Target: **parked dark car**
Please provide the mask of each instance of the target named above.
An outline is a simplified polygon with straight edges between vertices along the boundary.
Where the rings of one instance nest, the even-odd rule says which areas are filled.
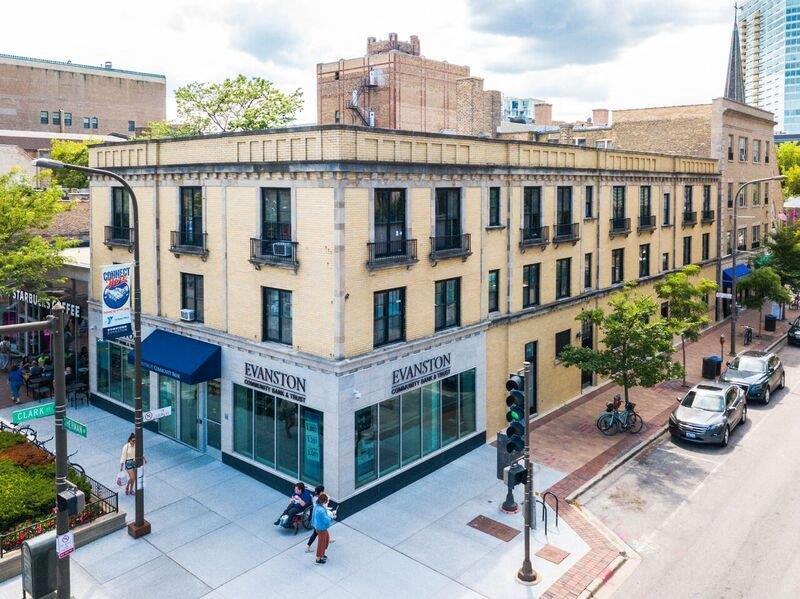
[[[787,342],[789,345],[800,346],[800,317],[797,317],[791,324],[787,336]]]
[[[747,422],[747,406],[744,393],[738,386],[727,384],[700,384],[695,386],[683,397],[678,397],[679,405],[669,417],[669,429],[673,439],[678,438],[700,443],[728,445],[730,434],[738,424]]]
[[[721,375],[720,382],[724,382],[734,384],[742,388],[746,395],[747,400],[757,400],[765,404],[769,403],[773,392],[784,387],[785,377],[784,368],[779,357],[775,354],[762,351],[752,350],[739,354],[733,361],[728,364],[728,368]]]

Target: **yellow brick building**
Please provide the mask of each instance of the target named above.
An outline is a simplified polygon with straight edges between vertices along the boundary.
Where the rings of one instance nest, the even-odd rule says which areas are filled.
[[[324,486],[353,510],[492,438],[505,424],[505,378],[527,359],[534,361],[537,413],[546,414],[598,383],[585,373],[559,365],[555,356],[563,343],[596,344],[596,335],[574,319],[583,308],[601,305],[625,281],[638,279],[646,292],[667,271],[695,262],[713,279],[717,255],[718,174],[716,161],[702,158],[324,124],[252,133],[95,146],[90,149],[90,165],[114,170],[129,179],[139,201],[145,363],[150,369],[146,400],[151,407],[172,405],[173,415],[158,422],[161,432],[218,457],[271,484],[283,487],[296,479]],[[92,180],[91,387],[96,401],[112,410],[128,411],[132,376],[124,344],[100,340],[98,289],[101,265],[130,262],[131,220],[126,198],[111,180]],[[188,363],[205,352],[216,353],[214,368],[189,372]],[[184,350],[191,354],[181,363],[170,365]]]

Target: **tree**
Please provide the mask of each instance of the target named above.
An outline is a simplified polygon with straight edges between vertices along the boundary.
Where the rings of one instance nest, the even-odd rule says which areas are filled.
[[[669,316],[667,321],[674,333],[681,337],[682,360],[683,370],[682,384],[686,387],[686,340],[695,341],[699,338],[701,330],[709,323],[707,298],[709,293],[716,291],[718,287],[716,283],[706,278],[700,278],[697,282],[692,281],[700,272],[700,267],[696,265],[686,265],[681,270],[669,274],[655,285],[655,291],[659,298],[669,302]]]
[[[792,142],[787,142],[779,145],[777,149],[777,160],[780,174],[786,175],[787,179],[782,182],[782,187],[785,198],[787,197],[800,194],[800,146]]]
[[[766,245],[769,251],[769,265],[779,276],[783,285],[788,286],[795,293],[800,292],[800,229],[796,223],[779,227],[769,235],[766,241]]]
[[[50,156],[52,159],[81,166],[88,166],[89,161],[88,148],[91,142],[85,141],[76,141],[52,139],[51,144]],[[51,171],[50,175],[53,181],[62,187],[67,189],[72,188],[79,188],[83,189],[88,187],[88,178],[83,172],[63,169]]]
[[[179,121],[185,124],[187,130],[194,134],[216,132],[256,130],[284,125],[292,121],[303,105],[302,91],[299,89],[287,94],[280,91],[269,81],[259,77],[248,78],[240,73],[235,79],[226,78],[222,83],[193,82],[176,89],[175,94]]]
[[[745,292],[743,303],[745,307],[758,309],[759,313],[758,333],[760,337],[762,326],[762,311],[764,300],[771,300],[777,302],[788,302],[790,298],[788,291],[782,284],[779,276],[772,267],[765,266],[753,270],[737,282],[737,289]]]
[[[565,364],[607,376],[615,383],[623,387],[627,402],[630,388],[638,386],[650,387],[658,383],[681,375],[683,367],[672,360],[672,345],[673,333],[669,324],[657,316],[658,306],[652,297],[634,293],[635,284],[627,284],[624,289],[611,295],[608,314],[600,308],[585,310],[576,318],[583,323],[589,322],[598,327],[602,335],[602,349],[568,346],[559,355],[559,359]]]
[[[62,190],[55,185],[42,190],[32,186],[29,181],[17,172],[0,175],[0,295],[9,295],[16,289],[38,292],[45,288],[49,273],[64,264],[60,251],[69,245],[64,239],[45,239],[41,234],[52,222],[56,214],[63,211]]]
[[[180,123],[173,123],[166,121],[153,121],[148,123],[143,132],[132,139],[149,139],[168,138],[183,137],[195,134],[187,125]]]

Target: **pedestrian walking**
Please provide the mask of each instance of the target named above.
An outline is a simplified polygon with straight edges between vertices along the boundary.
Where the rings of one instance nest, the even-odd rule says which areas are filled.
[[[125,470],[128,476],[128,481],[125,490],[126,495],[131,495],[135,494],[136,480],[136,473],[135,434],[131,433],[127,441],[123,447],[120,459],[120,471]]]
[[[7,369],[11,360],[11,352],[12,350],[11,345],[10,338],[6,336],[0,341],[0,369],[5,370]]]
[[[24,381],[22,373],[18,365],[12,365],[10,372],[8,374],[8,380],[13,403],[20,404],[20,391]]]
[[[329,529],[336,515],[328,509],[329,498],[325,492],[320,494],[313,512],[313,524],[317,537],[316,564],[325,564],[327,560],[326,552],[330,539]]]
[[[316,530],[312,530],[312,532],[307,542],[307,546],[304,552],[308,553],[312,551],[312,546],[314,542],[317,538],[317,534]],[[324,486],[319,485],[315,487],[313,496],[313,500],[316,506],[319,495],[324,492]],[[333,543],[334,541],[333,537],[329,534],[329,543]]]

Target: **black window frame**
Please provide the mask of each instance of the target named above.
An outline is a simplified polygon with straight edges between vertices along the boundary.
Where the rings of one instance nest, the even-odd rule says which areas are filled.
[[[92,117],[91,118],[91,128],[94,129],[98,129],[99,127],[99,121],[98,117],[94,116]]]
[[[625,186],[613,186],[612,189],[612,203],[611,201],[612,219],[615,221],[625,220],[626,216],[626,190]]]
[[[200,323],[204,322],[204,276],[199,274],[181,272],[181,309],[192,309],[195,313],[195,321]],[[187,295],[191,289],[191,298]]]
[[[493,269],[488,272],[487,284],[488,288],[488,313],[499,312],[499,295],[500,273],[500,269]]]
[[[261,342],[273,342],[285,345],[292,345],[293,341],[293,322],[292,291],[268,286],[261,286],[262,304],[261,308],[262,324],[262,329]],[[273,315],[268,313],[268,309],[271,304],[270,294],[274,294],[278,301],[278,307],[277,314]],[[277,319],[277,336],[270,333],[270,319]],[[288,307],[288,317],[287,314],[287,305]]]
[[[571,257],[556,259],[555,292],[557,300],[567,298],[571,296]]]
[[[594,186],[590,185],[585,186],[584,211],[584,219],[590,219],[594,218]]]
[[[639,213],[640,219],[649,218],[652,214],[652,188],[649,186],[640,186],[639,209]]]
[[[612,249],[611,256],[611,284],[613,285],[622,283],[624,280],[624,248]]]
[[[374,292],[373,297],[373,347],[379,347],[398,342],[405,341],[406,325],[406,314],[405,307],[406,287],[400,287]],[[392,327],[392,316],[390,307],[393,302],[399,305],[399,327]],[[392,331],[397,329],[396,333],[392,335]]]
[[[693,185],[684,185],[683,215],[693,212]]]
[[[501,188],[498,186],[489,187],[488,206],[488,226],[493,227],[501,227]]]
[[[61,125],[61,115],[60,111],[54,111],[53,113],[52,111],[51,124],[54,125]]]
[[[180,240],[180,245],[185,246],[203,247],[203,242],[204,224],[202,190],[202,186],[182,186],[178,189],[180,198],[178,220],[178,229]],[[199,204],[199,216],[198,213],[198,202]]]
[[[526,231],[535,232],[541,230],[542,226],[542,186],[525,186],[523,189],[523,229]]]
[[[554,358],[556,362],[558,362],[561,351],[565,348],[571,345],[571,340],[572,334],[571,329],[567,329],[555,333],[554,338]]]
[[[573,186],[556,186],[555,227],[555,236],[557,237],[573,235]]]
[[[728,134],[728,151],[727,158],[730,162],[734,160],[734,148],[735,140],[733,134]]]
[[[462,191],[460,187],[435,188],[435,228],[436,250],[460,249],[462,244],[461,239],[463,227],[461,210],[462,206]]]
[[[711,205],[711,185],[704,185],[703,189],[702,212],[707,213],[712,210]]]
[[[130,198],[126,189],[120,186],[111,187],[111,215],[112,239],[119,240],[132,241],[130,228],[131,224]]]
[[[82,117],[83,125],[83,129],[90,129],[91,127],[90,117]]]
[[[260,207],[261,211],[260,234],[262,240],[292,242],[292,214],[291,189],[282,187],[262,187],[260,194]]]
[[[588,289],[592,288],[592,267],[593,259],[592,254],[593,253],[589,252],[584,254],[584,289]]]
[[[128,120],[128,132],[135,132],[136,129],[135,120]]]
[[[639,251],[639,277],[641,278],[650,276],[650,259],[651,255],[650,248],[650,242],[645,244],[640,244]]]
[[[73,124],[72,112],[65,112],[64,115],[64,126],[71,127]]]
[[[662,255],[662,271],[666,271],[670,270],[669,263],[669,252],[663,252]]]
[[[692,250],[692,235],[683,237],[682,247],[682,251],[683,265],[685,266],[691,264]]]
[[[461,307],[460,302],[461,296],[460,292],[461,282],[461,277],[445,279],[435,282],[434,296],[435,322],[435,331],[440,331],[460,326]],[[455,315],[452,320],[448,320],[447,316],[448,306],[455,305]],[[448,302],[447,298],[450,287],[454,289],[455,300],[452,302]]]
[[[523,283],[522,287],[523,295],[523,300],[522,307],[526,308],[540,305],[540,297],[541,263],[534,263],[536,264],[523,265]]]
[[[704,261],[709,260],[710,254],[710,233],[703,233],[701,240],[701,259]]]
[[[374,191],[373,206],[373,237],[375,245],[375,258],[406,255],[407,204],[405,188],[379,188]]]
[[[662,196],[662,226],[667,226],[672,224],[671,203],[671,192],[664,192]]]
[[[42,124],[46,125],[50,124],[50,113],[49,111],[41,110],[40,113],[40,124]]]

